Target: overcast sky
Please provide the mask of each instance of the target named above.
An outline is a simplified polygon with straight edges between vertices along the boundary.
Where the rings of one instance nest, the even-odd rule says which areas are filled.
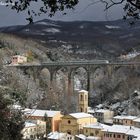
[[[70,21],[79,20],[97,21],[110,20],[114,20],[122,18],[123,14],[122,6],[115,6],[111,8],[107,11],[104,11],[105,6],[101,3],[96,4],[88,6],[91,2],[93,0],[80,0],[79,4],[76,6],[75,10],[71,10],[67,11],[67,15],[63,15],[60,13],[58,13],[51,19],[56,20]],[[27,16],[25,12],[19,13],[17,13],[9,8],[5,7],[4,5],[0,5],[0,26],[5,26],[16,25],[27,24],[26,18]],[[43,19],[48,19],[49,17],[45,14],[41,16],[34,19],[35,21]],[[39,4],[37,4],[33,6],[37,9]]]

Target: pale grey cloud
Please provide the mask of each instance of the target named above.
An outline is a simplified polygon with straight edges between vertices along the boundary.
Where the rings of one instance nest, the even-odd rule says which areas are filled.
[[[101,3],[96,4],[88,6],[90,4],[91,0],[80,0],[79,4],[76,6],[75,10],[67,10],[67,15],[62,15],[62,13],[58,13],[51,19],[58,20],[70,21],[77,20],[88,20],[90,21],[113,20],[117,19],[122,18],[123,14],[122,6],[115,6],[111,8],[107,11],[105,13],[104,8],[105,8],[103,4]],[[8,8],[4,6],[0,6],[0,26],[5,26],[27,24],[26,18],[27,16],[25,12],[19,13],[17,13],[9,8]],[[35,17],[34,21],[35,20],[47,19],[50,18],[46,15],[44,14],[39,17]],[[40,4],[40,2],[38,5],[34,5],[33,7],[37,10]]]

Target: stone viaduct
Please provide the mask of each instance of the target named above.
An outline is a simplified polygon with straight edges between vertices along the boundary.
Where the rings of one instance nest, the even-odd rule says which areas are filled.
[[[81,67],[85,69],[87,73],[87,89],[89,92],[89,97],[91,92],[92,94],[93,88],[93,75],[96,69],[100,67],[105,67],[106,72],[109,77],[114,69],[121,67],[133,67],[138,68],[139,65],[140,67],[140,62],[110,62],[107,60],[95,60],[93,61],[73,61],[49,62],[37,64],[27,64],[13,65],[9,65],[9,67],[15,67],[23,70],[25,74],[29,74],[31,70],[34,78],[35,79],[37,79],[38,75],[40,75],[41,71],[45,68],[46,70],[47,68],[50,73],[50,86],[49,84],[50,90],[55,90],[56,83],[56,72],[61,69],[65,69],[65,71],[64,72],[67,77],[68,81],[67,86],[67,90],[66,92],[68,101],[70,102],[71,96],[73,95],[74,87],[74,73],[77,69]]]

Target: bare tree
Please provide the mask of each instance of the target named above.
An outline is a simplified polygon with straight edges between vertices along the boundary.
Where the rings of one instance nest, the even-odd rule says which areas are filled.
[[[113,6],[115,5],[119,5],[124,4],[124,7],[123,8],[125,13],[123,18],[125,19],[129,17],[133,17],[135,19],[139,19],[140,10],[139,12],[140,8],[140,0],[100,0],[101,2],[105,4],[105,10],[107,10]]]
[[[6,0],[7,5],[5,6],[11,6],[11,9],[13,9],[17,11],[18,12],[22,11],[26,11],[29,16],[28,15],[27,21],[28,19],[31,24],[33,21],[33,17],[35,16],[39,16],[43,13],[48,14],[49,17],[53,16],[56,12],[61,11],[64,15],[67,8],[68,9],[74,9],[76,5],[81,1],[79,0],[40,0],[41,5],[40,6],[38,11],[36,11],[32,8],[33,6],[31,5],[38,5],[39,0]],[[105,10],[106,10],[115,5],[124,5],[124,11],[127,13],[124,15],[124,19],[129,18],[127,17],[132,17],[138,19],[139,17],[140,4],[140,0],[91,0],[91,3],[87,6],[90,6],[99,2],[101,2],[105,4]]]
[[[36,12],[33,8],[31,8],[32,6],[30,5],[34,4],[38,5],[39,0],[6,0],[7,6],[11,6],[11,9],[13,9],[17,11],[18,12],[22,11],[26,11],[29,16],[27,19],[31,24],[33,21],[33,16],[39,16],[43,13],[48,14],[49,17],[53,16],[56,12],[60,11],[64,14],[67,14],[63,11],[66,9],[72,9],[78,4],[79,0],[40,0],[41,5],[39,9],[40,10]]]

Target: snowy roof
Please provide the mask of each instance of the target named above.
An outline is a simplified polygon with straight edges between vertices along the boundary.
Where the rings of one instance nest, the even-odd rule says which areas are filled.
[[[95,112],[102,113],[109,112],[111,110],[105,109],[98,109],[100,110],[96,110]]]
[[[113,119],[108,119],[104,120],[104,123],[109,124],[113,124]]]
[[[133,120],[135,122],[140,122],[140,117]]]
[[[117,119],[123,119],[121,120],[125,119],[129,120],[133,120],[137,118],[136,116],[116,116],[112,118]]]
[[[122,119],[123,121],[124,117],[125,116],[116,116],[112,118],[115,119]]]
[[[137,118],[136,116],[127,116],[123,118],[126,119],[133,120]]]
[[[93,116],[87,113],[81,112],[77,113],[73,113],[69,114],[71,116],[78,119],[81,118],[93,117]]]
[[[95,123],[84,126],[84,128],[94,128],[92,129],[96,128],[94,129],[100,129],[107,128],[109,126],[104,124],[103,124],[96,122],[98,123]]]
[[[81,139],[82,140],[86,140],[86,136],[82,134],[78,134],[80,135],[76,135],[76,137]]]
[[[88,91],[84,90],[80,90],[79,93],[83,92],[81,93],[85,92],[88,93]]]
[[[26,121],[25,123],[25,127],[35,127],[37,125],[35,123]]]
[[[91,109],[93,110],[88,110],[88,113],[95,113],[95,110]]]
[[[53,132],[52,132],[48,134],[48,139],[52,139],[54,140],[57,139],[55,140],[61,139],[63,139],[61,138],[65,136],[65,133]]]
[[[19,105],[16,104],[12,106],[14,110],[15,109],[21,109],[23,108]]]
[[[96,108],[100,108],[103,107],[103,104],[100,104],[96,106]]]
[[[125,133],[128,135],[140,136],[140,129],[135,127],[130,127],[130,129]]]
[[[44,116],[46,113],[48,117],[53,117],[59,113],[61,112],[59,111],[45,110],[31,109],[28,110],[30,111],[26,111],[25,114],[29,114],[31,116],[37,116],[44,117]]]
[[[118,125],[114,125],[106,128],[103,129],[105,130],[101,130],[105,132],[119,133],[123,133],[127,132],[130,128],[130,126]]]
[[[106,127],[101,131],[108,132],[117,133],[121,133],[129,135],[135,135],[135,136],[140,134],[140,129],[135,127],[130,126],[118,125],[114,125]]]
[[[88,140],[101,140],[101,137],[89,136],[85,139]]]
[[[90,136],[86,137],[85,135],[81,134],[75,136],[78,138],[80,138],[80,140],[101,140],[101,138],[99,137]]]
[[[26,113],[27,111],[27,113],[32,111],[30,110],[32,109],[26,108],[23,110],[22,111]]]

